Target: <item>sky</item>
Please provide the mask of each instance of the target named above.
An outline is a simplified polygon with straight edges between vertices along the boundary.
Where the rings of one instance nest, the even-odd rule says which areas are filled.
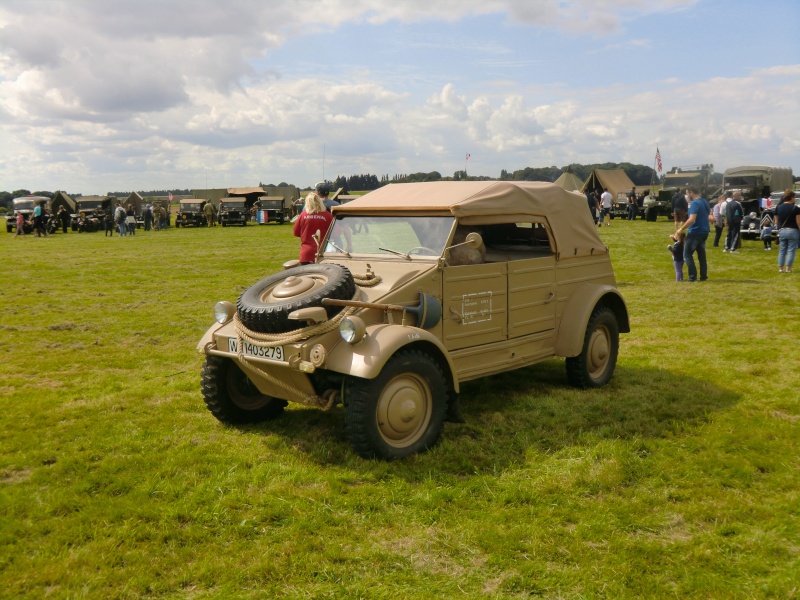
[[[800,176],[800,2],[796,0],[373,0],[67,0],[0,0],[0,191],[28,190],[91,194],[148,190],[241,187],[284,182],[304,187],[323,179],[370,173],[378,176],[437,171],[445,177],[465,168],[470,175],[499,177],[502,170],[612,162],[652,165],[658,148],[664,168],[712,163],[718,173],[738,165],[762,164],[791,167]]]

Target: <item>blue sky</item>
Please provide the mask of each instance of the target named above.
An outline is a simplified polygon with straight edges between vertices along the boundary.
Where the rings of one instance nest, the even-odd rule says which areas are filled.
[[[658,145],[666,168],[712,162],[718,171],[742,164],[800,166],[800,1],[780,0],[762,2],[683,0],[409,0],[389,3],[370,0],[296,0],[292,2],[209,1],[0,1],[0,7],[0,190],[63,190],[83,194],[164,188],[233,187],[285,181],[302,186],[314,183],[324,175],[328,178],[356,173],[393,174],[436,170],[447,176],[467,165],[470,174],[498,177],[501,169],[616,161],[651,164]]]

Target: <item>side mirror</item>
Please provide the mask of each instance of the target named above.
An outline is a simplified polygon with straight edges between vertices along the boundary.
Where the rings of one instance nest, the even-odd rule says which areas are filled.
[[[482,237],[479,233],[475,232],[470,232],[466,237],[464,244],[473,249],[478,249],[483,243]]]

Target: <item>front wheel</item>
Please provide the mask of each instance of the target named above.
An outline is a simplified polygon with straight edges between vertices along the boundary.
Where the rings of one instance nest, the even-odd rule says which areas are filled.
[[[387,460],[402,458],[425,451],[435,445],[440,435],[447,409],[447,387],[443,373],[437,363],[428,354],[410,350],[401,350],[388,361],[379,375],[372,380],[352,378],[347,382],[345,402],[347,434],[356,452],[364,458],[376,457]]]
[[[202,371],[201,389],[206,406],[215,417],[222,422],[232,424],[251,423],[275,419],[282,413],[288,402],[261,393],[234,361],[228,358],[211,355],[207,355]]]
[[[605,385],[611,378],[615,369],[619,347],[619,326],[615,315],[608,307],[596,307],[587,324],[582,351],[578,356],[566,358],[567,377],[571,385],[581,388],[599,387]]]

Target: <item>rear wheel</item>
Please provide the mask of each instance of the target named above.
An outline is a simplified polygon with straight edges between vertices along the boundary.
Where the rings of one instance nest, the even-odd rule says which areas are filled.
[[[592,314],[587,325],[583,346],[580,355],[566,358],[566,366],[568,379],[571,385],[581,388],[599,387],[606,384],[611,378],[615,369],[619,346],[619,327],[615,314],[608,307],[597,307]]]
[[[234,361],[228,358],[208,355],[203,366],[201,389],[207,407],[216,418],[222,422],[233,424],[251,423],[275,419],[282,413],[288,402],[261,393]]]
[[[443,373],[436,362],[425,353],[408,350],[401,350],[387,362],[380,374],[372,380],[352,378],[348,381],[346,393],[346,431],[355,451],[364,458],[376,457],[388,460],[402,458],[427,450],[436,443],[440,435],[447,410],[447,387]]]

